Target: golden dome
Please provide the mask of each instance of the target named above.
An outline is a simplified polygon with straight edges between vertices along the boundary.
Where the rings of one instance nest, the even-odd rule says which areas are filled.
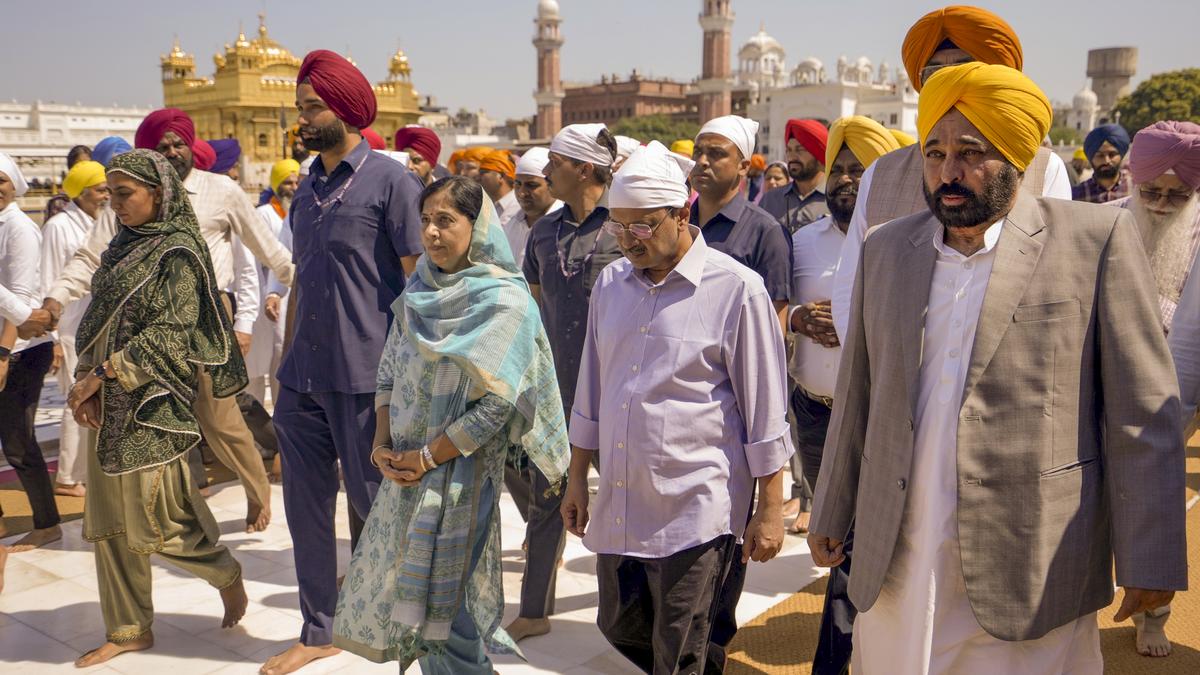
[[[299,68],[301,60],[280,44],[269,36],[265,21],[265,13],[258,13],[259,23],[256,39],[252,40],[247,39],[244,31],[240,30],[237,39],[233,45],[226,45],[224,58],[218,55],[214,59],[220,68],[226,63],[240,63],[236,57],[249,57],[254,67],[261,69],[280,64]]]
[[[181,48],[178,37],[175,37],[171,51],[167,54],[161,55],[160,61],[163,66],[194,66],[194,57],[184,52]]]
[[[390,59],[389,70],[389,75],[391,79],[408,79],[411,74],[411,68],[408,58],[404,53],[402,49],[398,49]]]

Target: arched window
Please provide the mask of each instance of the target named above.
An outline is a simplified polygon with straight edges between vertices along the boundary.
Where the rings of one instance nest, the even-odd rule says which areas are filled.
[[[257,145],[260,147],[267,147],[269,142],[267,133],[260,133],[257,138]]]

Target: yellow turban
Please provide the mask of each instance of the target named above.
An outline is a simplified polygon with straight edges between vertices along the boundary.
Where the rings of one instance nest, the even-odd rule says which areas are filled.
[[[280,184],[292,174],[299,174],[300,169],[300,165],[295,159],[286,159],[276,162],[273,166],[270,173],[269,183],[272,190],[277,192]]]
[[[481,164],[484,158],[489,154],[494,152],[494,148],[487,146],[475,146],[465,150],[463,155],[459,161],[469,161],[477,164]]]
[[[1084,149],[1081,147],[1075,150],[1072,157],[1074,159],[1081,160],[1087,162],[1087,156]]]
[[[1047,98],[1034,82],[1017,70],[1004,66],[972,62],[938,70],[927,82],[919,97],[917,123],[922,146],[935,124],[952,108],[956,108],[1019,170],[1024,171],[1035,155],[1052,123],[1052,108]]]
[[[888,130],[899,144],[900,147],[907,147],[917,143],[917,139],[901,130],[897,129],[889,129]]]
[[[942,43],[948,40],[981,63],[1005,65],[1020,71],[1023,66],[1023,50],[1014,29],[1000,17],[984,9],[968,6],[948,6],[929,13],[916,22],[907,33],[902,46],[902,60],[913,87],[919,92],[922,88],[919,74]]]
[[[844,145],[848,147],[865,169],[881,156],[901,147],[892,134],[882,125],[868,117],[862,116],[850,116],[837,119],[830,127],[825,157],[825,169],[829,170]]]
[[[671,152],[686,156],[686,157],[691,158],[694,152],[694,141],[690,139],[681,139],[673,142],[669,148]]]
[[[76,163],[69,171],[63,183],[63,188],[68,197],[72,199],[79,197],[85,189],[106,182],[105,167],[97,161],[84,161]]]

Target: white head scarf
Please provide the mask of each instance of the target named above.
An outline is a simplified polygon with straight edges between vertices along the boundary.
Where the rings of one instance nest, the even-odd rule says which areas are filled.
[[[0,152],[0,171],[7,175],[9,179],[13,182],[15,189],[15,193],[18,198],[22,196],[28,191],[28,185],[22,173],[12,158],[5,153]]]
[[[549,158],[549,150],[544,147],[534,147],[527,150],[522,154],[517,163],[515,169],[515,174],[531,176],[542,177],[544,167],[548,164]]]
[[[558,132],[551,142],[550,151],[579,161],[591,163],[597,166],[608,167],[612,165],[614,158],[608,149],[597,142],[597,138],[601,131],[606,130],[606,126],[602,122],[592,124],[574,124],[566,126]]]
[[[618,161],[627,160],[637,148],[641,146],[640,141],[630,137],[617,135],[615,138],[617,145],[617,157]]]
[[[744,117],[733,115],[729,115],[711,119],[701,129],[696,138],[704,134],[711,133],[725,137],[736,145],[741,153],[743,159],[748,160],[753,155],[756,135],[759,128],[759,123]]]
[[[651,141],[648,145],[638,148],[614,176],[608,199],[608,208],[645,208],[680,207],[686,204],[691,192],[685,182],[695,162],[674,153],[657,141]]]

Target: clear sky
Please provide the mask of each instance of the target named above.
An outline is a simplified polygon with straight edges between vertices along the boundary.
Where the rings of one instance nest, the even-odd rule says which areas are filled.
[[[537,0],[356,0],[352,1],[208,0],[179,1],[109,0],[53,2],[2,0],[0,19],[6,29],[0,48],[0,97],[26,102],[36,100],[103,105],[162,105],[158,61],[177,34],[184,49],[196,57],[198,75],[212,75],[212,56],[236,38],[239,20],[252,38],[257,25],[256,13],[265,9],[270,35],[299,56],[316,47],[350,53],[372,82],[385,78],[389,57],[399,45],[409,56],[416,88],[449,108],[483,108],[496,119],[532,115],[536,75],[532,33]],[[1011,0],[984,3],[1016,28],[1025,49],[1025,70],[1054,100],[1068,102],[1085,81],[1087,49],[1108,46],[1139,47],[1138,82],[1152,73],[1200,65],[1200,4],[1194,0]],[[644,74],[691,80],[699,75],[701,54],[700,0],[560,0],[563,33],[562,74],[567,82],[589,82],[611,72],[626,76],[634,67]],[[838,55],[900,65],[900,43],[912,21],[940,3],[891,0],[733,0],[736,21],[733,31],[734,68],[737,48],[762,25],[786,48],[788,69],[810,55],[821,59],[832,76]]]

